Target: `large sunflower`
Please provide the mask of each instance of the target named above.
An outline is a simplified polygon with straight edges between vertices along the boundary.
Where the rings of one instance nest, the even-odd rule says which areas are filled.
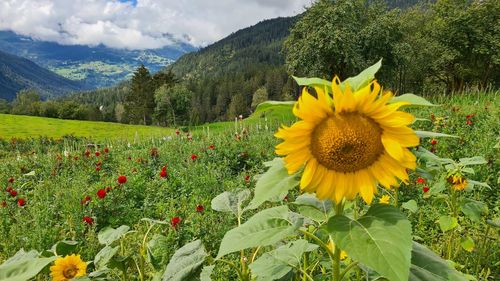
[[[293,108],[293,113],[302,120],[297,122],[290,127],[283,126],[275,135],[285,141],[276,146],[276,154],[285,155],[286,168],[290,174],[295,173],[305,164],[300,183],[301,190],[308,192],[315,192],[320,199],[331,199],[338,203],[345,197],[351,200],[359,193],[368,205],[372,201],[378,183],[387,188],[398,186],[397,178],[406,183],[408,179],[407,169],[416,169],[416,158],[407,148],[419,145],[419,139],[413,130],[407,126],[414,121],[414,115],[397,110],[408,102],[387,103],[394,96],[389,92],[381,93],[380,85],[375,81],[353,93],[348,84],[341,90],[339,78],[335,77],[332,83],[333,98],[321,88],[315,86],[316,98],[311,95],[305,86],[300,98]]]
[[[87,266],[85,262],[81,260],[80,255],[74,255],[67,256],[63,258],[61,257],[56,260],[54,266],[51,266],[50,268],[52,279],[54,281],[63,281],[70,280],[76,277],[84,276],[86,274],[86,270]]]

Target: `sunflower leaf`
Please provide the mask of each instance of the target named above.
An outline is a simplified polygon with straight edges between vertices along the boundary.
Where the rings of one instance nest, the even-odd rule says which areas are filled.
[[[345,89],[345,85],[348,84],[353,92],[357,91],[368,85],[371,81],[375,79],[375,75],[378,71],[380,68],[382,64],[382,59],[381,59],[373,65],[364,70],[356,76],[355,77],[351,77],[345,80],[341,83],[340,87],[343,91]]]
[[[304,78],[293,76],[292,76],[299,86],[318,87],[322,87],[326,89],[330,93],[332,92],[331,87],[331,83],[333,82],[324,79],[318,78]]]
[[[443,137],[458,138],[458,136],[451,135],[442,133],[439,133],[427,131],[415,131],[415,132],[420,138],[435,137]]]
[[[289,175],[285,166],[285,161],[281,158],[274,158],[273,160],[265,163],[266,166],[270,167],[268,171],[263,174],[257,181],[255,189],[255,193],[254,197],[250,203],[245,209],[256,209],[263,203],[267,201],[281,201],[288,191],[289,190],[297,186],[298,181],[294,175]]]
[[[331,218],[328,223],[327,228],[332,236],[334,241],[342,250],[346,251],[348,256],[372,268],[378,273],[390,280],[408,280],[411,256],[412,241],[411,228],[411,224],[403,214],[396,208],[392,206],[376,204],[372,206],[365,215],[356,220],[350,218],[342,215],[337,215]]]
[[[199,277],[201,267],[207,255],[204,247],[200,240],[196,240],[185,245],[179,249],[175,252],[166,268],[165,272],[162,278],[163,281],[172,281],[193,280]]]
[[[127,233],[130,228],[129,226],[123,225],[115,229],[111,227],[106,227],[101,230],[98,234],[98,239],[100,244],[106,245],[110,245],[115,241],[119,239],[124,235]]]
[[[425,281],[429,280],[444,281],[463,281],[467,280],[461,273],[450,267],[448,263],[433,252],[417,242],[413,242],[410,273],[409,279],[404,279],[411,281]]]
[[[404,102],[408,102],[412,106],[438,106],[440,105],[435,105],[431,103],[424,98],[410,93],[409,93],[394,97],[390,100],[389,99],[389,103]]]
[[[26,252],[21,249],[12,257],[4,263],[0,265],[0,281],[10,281],[29,280],[33,278],[49,264],[54,261],[57,257],[42,258],[38,258],[38,252],[34,251]]]
[[[216,211],[223,212],[232,212],[235,216],[240,217],[242,213],[246,210],[242,208],[243,203],[248,200],[251,194],[250,190],[246,189],[237,189],[233,191],[227,191],[220,194],[211,200],[211,205],[212,209]]]
[[[218,254],[216,258],[217,259],[227,254],[252,247],[272,245],[295,233],[298,228],[303,225],[303,220],[299,218],[295,220],[293,225],[290,220],[290,213],[287,206],[279,206],[270,209],[266,209],[256,214],[243,224],[227,232],[224,236],[221,242]]]

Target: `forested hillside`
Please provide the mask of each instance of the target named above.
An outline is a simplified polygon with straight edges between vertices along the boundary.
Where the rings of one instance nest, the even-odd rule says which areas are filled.
[[[73,91],[82,89],[82,85],[80,83],[67,79],[37,65],[31,61],[17,56],[5,53],[0,51],[0,99],[3,99],[11,101],[15,98],[17,92],[24,89],[35,89],[40,93],[42,97],[46,98],[50,96],[58,96]]]

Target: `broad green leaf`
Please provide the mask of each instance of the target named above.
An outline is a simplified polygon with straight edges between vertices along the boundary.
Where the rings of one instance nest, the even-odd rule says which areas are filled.
[[[440,105],[435,105],[431,103],[424,98],[410,93],[409,93],[394,97],[388,102],[390,103],[403,102],[407,102],[411,104],[411,105],[420,106],[438,106]]]
[[[169,223],[165,221],[152,219],[148,218],[142,218],[141,221],[145,221],[150,223],[153,224],[157,224],[168,225]]]
[[[461,238],[461,242],[460,244],[464,250],[469,251],[467,252],[472,252],[474,250],[475,246],[474,240],[468,236]]]
[[[413,245],[411,261],[410,276],[409,281],[427,281],[431,280],[436,281],[466,281],[462,274],[450,267],[448,263],[433,252],[417,242],[413,242]]]
[[[166,268],[165,272],[162,278],[163,281],[174,281],[193,280],[198,277],[199,277],[200,269],[207,255],[205,250],[200,240],[196,240],[185,245],[175,252]]]
[[[257,276],[257,281],[277,280],[283,277],[291,270],[297,267],[301,264],[302,256],[305,252],[313,251],[319,247],[317,245],[308,243],[307,240],[299,239],[278,248],[272,251],[265,253],[251,264],[249,266],[253,276]]]
[[[35,250],[31,250],[28,252],[24,251],[24,249],[20,249],[15,255],[11,257],[7,260],[1,265],[0,266],[8,265],[9,264],[19,261],[19,260],[28,259],[32,258],[33,259],[37,258],[40,254],[36,251]]]
[[[371,81],[375,79],[375,75],[381,67],[382,60],[381,58],[378,62],[364,70],[356,76],[344,80],[340,86],[343,91],[344,89],[346,84],[350,84],[349,85],[352,90],[352,91],[356,91],[368,85]]]
[[[411,255],[412,240],[411,231],[411,224],[407,219],[397,208],[387,205],[376,204],[371,207],[365,215],[356,220],[347,217],[342,215],[336,215],[329,220],[327,227],[335,242],[340,248],[346,251],[349,257],[372,268],[380,274],[390,280],[408,280]]]
[[[459,225],[458,224],[457,218],[449,216],[450,215],[440,216],[438,223],[439,221],[439,225],[442,231],[445,232],[455,228]]]
[[[333,212],[333,205],[332,201],[328,200],[320,200],[313,194],[305,193],[296,198],[293,204],[298,205],[298,209],[301,214],[313,220],[318,222],[322,222],[327,221],[330,216]]]
[[[130,228],[129,226],[123,225],[115,229],[111,227],[106,227],[99,231],[98,236],[99,243],[105,245],[109,245],[120,238],[127,233]]]
[[[212,209],[221,212],[232,212],[235,216],[239,217],[243,213],[242,204],[247,200],[248,200],[251,194],[250,190],[246,189],[238,189],[233,191],[227,191],[220,194],[213,199],[212,198],[211,205]]]
[[[486,204],[482,202],[466,198],[461,202],[460,207],[461,210],[467,217],[476,222],[480,222],[481,216],[488,213],[488,208]]]
[[[465,165],[477,165],[486,164],[487,162],[485,158],[481,156],[473,156],[475,157],[467,158],[460,158],[459,160],[460,164]]]
[[[408,201],[402,204],[402,208],[409,210],[412,213],[416,213],[418,210],[417,202],[413,199]]]
[[[211,281],[211,275],[215,267],[215,265],[210,265],[212,266],[204,266],[202,269],[200,276],[200,281]]]
[[[112,247],[108,245],[102,249],[98,252],[94,259],[94,263],[97,270],[107,268],[108,263],[114,255],[118,252],[120,246]]]
[[[447,134],[434,132],[428,131],[415,131],[418,137],[422,138],[437,137],[443,137],[458,138],[458,136],[451,135]]]
[[[446,189],[446,181],[444,177],[441,177],[437,179],[437,181],[432,184],[427,193],[425,193],[423,197],[426,198],[430,197],[430,196],[439,194]]]
[[[298,228],[302,225],[302,220],[298,219],[293,225],[289,220],[289,210],[287,206],[280,206],[269,209],[266,209],[256,214],[243,224],[227,232],[224,237],[223,237],[216,260],[227,254],[248,248],[272,245],[295,233]]]
[[[274,158],[272,161],[264,163],[266,166],[270,167],[268,171],[263,174],[256,182],[255,193],[254,197],[246,208],[247,209],[254,209],[258,207],[263,203],[267,201],[273,201],[282,200],[289,190],[297,186],[298,181],[294,175],[289,175],[284,162],[283,158]]]
[[[63,240],[64,241],[60,241],[53,245],[51,249],[54,253],[56,255],[63,256],[72,254],[76,248],[76,247],[78,243],[77,241]]]
[[[474,180],[470,180],[468,179],[469,184],[474,186],[478,185],[476,186],[484,187],[490,189],[491,189],[491,185],[490,187],[487,183],[475,181]]]
[[[33,251],[29,252],[24,252],[24,250],[20,250],[15,256],[0,265],[0,281],[20,281],[29,280],[33,278],[49,264],[54,261],[58,257],[41,258],[33,257]]]
[[[292,76],[299,86],[319,87],[328,89],[326,90],[331,93],[331,83],[333,82],[324,79],[318,78],[302,78],[294,76]]]
[[[493,220],[486,220],[487,224],[493,226],[497,228],[500,228],[500,219],[498,218],[497,218]]]
[[[147,252],[148,262],[149,262],[157,269],[159,269],[161,262],[164,257],[164,254],[166,251],[170,246],[170,244],[167,238],[168,237],[162,236],[164,235],[155,234],[151,240],[147,243]]]

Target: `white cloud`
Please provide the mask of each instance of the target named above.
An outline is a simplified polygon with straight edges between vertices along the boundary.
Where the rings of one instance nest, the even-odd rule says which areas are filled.
[[[194,0],[138,0],[135,4],[131,1],[105,0],[1,0],[0,4],[0,30],[11,30],[17,33],[40,40],[53,41],[63,44],[70,44],[93,45],[103,44],[109,47],[135,49],[157,48],[170,44],[173,36],[176,40],[189,41],[192,45],[203,46],[218,40],[237,30],[254,24],[261,20],[283,16],[291,16],[302,12],[313,0],[220,0],[216,1]]]

